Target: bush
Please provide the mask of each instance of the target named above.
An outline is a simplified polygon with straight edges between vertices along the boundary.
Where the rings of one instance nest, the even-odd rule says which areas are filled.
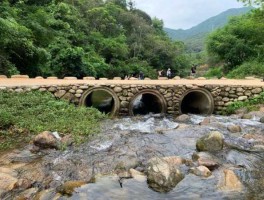
[[[0,110],[0,129],[6,129],[10,128],[13,124],[14,126],[14,117],[10,114],[12,113],[7,112],[4,110]]]
[[[13,93],[0,91],[0,130],[4,131],[8,129],[12,126],[16,129],[22,129],[31,134],[37,134],[43,131],[56,131],[60,133],[73,135],[74,138],[83,137],[88,138],[89,135],[99,132],[99,122],[106,117],[97,110],[93,108],[79,107],[75,107],[74,105],[62,100],[57,100],[49,93],[34,92],[24,93]]]
[[[247,62],[244,63],[240,66],[230,72],[227,76],[229,78],[245,78],[246,76],[250,76],[263,77],[264,75],[264,69],[263,62],[260,62],[256,60],[251,61]]]
[[[214,77],[221,78],[223,75],[222,68],[220,67],[212,67],[214,68],[210,68],[209,70],[204,76],[208,78]]]

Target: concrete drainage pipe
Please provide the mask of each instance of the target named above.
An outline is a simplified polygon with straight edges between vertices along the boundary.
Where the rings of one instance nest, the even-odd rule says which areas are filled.
[[[144,90],[143,90],[136,94],[131,100],[129,106],[129,113],[131,116],[138,115],[146,115],[151,113],[155,114],[166,113],[167,107],[167,106],[166,102],[164,98],[161,94],[154,90],[148,89]]]
[[[107,114],[111,115],[109,116],[114,116],[118,115],[120,107],[120,103],[119,99],[114,91],[106,87],[94,87],[84,92],[80,100],[80,105],[88,107],[92,107],[96,108],[101,112]]]
[[[214,111],[214,100],[210,92],[204,89],[191,89],[193,90],[189,90],[184,94],[183,95],[180,101],[179,108],[180,113],[183,114],[187,114],[189,113],[194,114],[209,115],[213,113]]]

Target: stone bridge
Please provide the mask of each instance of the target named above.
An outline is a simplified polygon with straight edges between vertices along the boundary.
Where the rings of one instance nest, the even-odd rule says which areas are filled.
[[[0,76],[0,90],[20,92],[28,92],[33,90],[46,91],[50,92],[57,98],[66,100],[77,105],[97,108],[102,112],[108,113],[113,116],[120,115],[132,115],[154,113],[160,113],[177,115],[185,113],[202,114],[208,115],[213,113],[217,114],[226,109],[226,106],[235,101],[244,101],[257,95],[264,91],[264,83],[259,79],[237,80],[222,79],[208,80],[201,78],[190,80],[185,79],[161,80],[121,80],[117,78],[113,80],[109,80],[105,79],[95,80],[91,77],[87,77],[82,80],[78,80],[73,77],[69,77],[62,79],[58,79],[55,77],[48,77],[46,80],[40,77],[34,78],[29,78],[26,76],[13,76],[11,79],[4,76]]]

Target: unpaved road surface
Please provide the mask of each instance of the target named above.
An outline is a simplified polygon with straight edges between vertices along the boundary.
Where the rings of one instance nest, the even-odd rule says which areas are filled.
[[[72,85],[77,84],[100,85],[107,85],[111,84],[115,85],[119,84],[124,85],[128,84],[131,85],[192,85],[230,85],[235,86],[233,85],[240,86],[257,86],[264,87],[264,83],[261,79],[249,80],[237,80],[233,79],[221,80],[215,79],[217,80],[197,80],[199,79],[191,80],[184,79],[176,80],[121,80],[75,80],[53,79],[37,79],[17,78],[0,78],[0,87],[4,87],[27,86],[31,86],[54,85]]]

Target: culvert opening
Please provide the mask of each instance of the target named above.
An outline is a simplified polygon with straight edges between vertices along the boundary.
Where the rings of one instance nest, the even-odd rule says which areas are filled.
[[[213,113],[214,109],[214,104],[213,99],[210,93],[206,91],[200,90],[196,90],[188,92],[184,97],[183,97],[180,105],[180,109],[182,114],[195,114],[208,115]]]
[[[113,109],[114,105],[114,100],[111,94],[107,93],[109,92],[98,90],[100,91],[94,91],[89,94],[86,99],[85,104],[88,107],[93,107],[97,109],[101,112],[107,114],[111,113]]]
[[[139,115],[158,114],[165,113],[166,109],[165,100],[160,96],[154,93],[149,93],[145,92],[147,93],[141,93],[136,96],[135,97],[131,102],[130,105],[130,110],[129,108],[130,115]]]
[[[95,88],[97,89],[92,89],[83,94],[83,95],[80,101],[80,104],[87,107],[93,107],[97,109],[101,112],[109,115],[112,116],[118,115],[119,109],[119,103],[118,98],[114,92],[109,89],[105,88]]]

